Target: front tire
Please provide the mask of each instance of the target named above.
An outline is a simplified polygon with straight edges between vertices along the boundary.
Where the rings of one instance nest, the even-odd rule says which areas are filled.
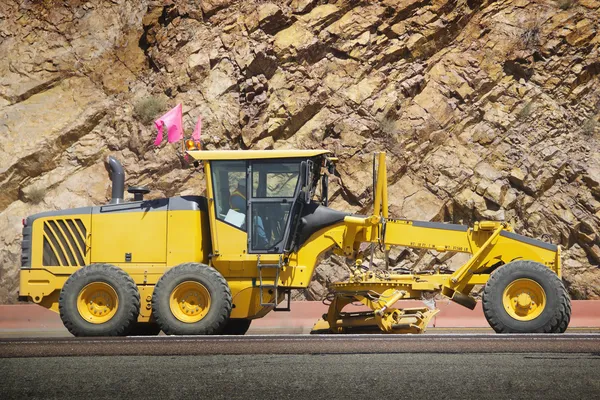
[[[59,306],[60,316],[66,328],[75,336],[123,336],[127,335],[137,320],[140,308],[140,296],[135,283],[131,277],[121,269],[107,264],[93,264],[79,269],[68,278],[61,291],[59,299]]]
[[[485,317],[492,328],[498,333],[563,333],[567,328],[570,319],[571,311],[570,299],[562,282],[554,272],[542,264],[532,261],[518,260],[507,264],[494,272],[486,284],[483,293],[483,309]]]
[[[158,281],[154,291],[152,300],[154,317],[163,332],[168,335],[208,335],[219,334],[223,329],[228,321],[232,306],[232,298],[230,289],[224,277],[215,269],[206,265],[197,263],[186,263],[175,267],[166,272]]]

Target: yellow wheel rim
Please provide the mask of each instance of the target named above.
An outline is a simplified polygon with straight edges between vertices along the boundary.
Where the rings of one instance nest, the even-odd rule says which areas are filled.
[[[174,316],[179,320],[185,323],[195,323],[203,319],[207,314],[210,308],[211,300],[210,294],[206,287],[200,283],[195,281],[185,281],[178,285],[172,292],[170,296],[170,309]]]
[[[546,305],[546,297],[544,289],[536,282],[530,279],[522,278],[510,283],[505,289],[503,295],[503,305],[508,314],[513,318],[522,321],[529,321],[538,317],[543,311]]]
[[[118,307],[118,296],[113,287],[106,283],[102,282],[94,282],[85,286],[79,293],[77,300],[77,308],[81,317],[88,322],[95,324],[101,324],[106,322],[113,318],[117,311]]]

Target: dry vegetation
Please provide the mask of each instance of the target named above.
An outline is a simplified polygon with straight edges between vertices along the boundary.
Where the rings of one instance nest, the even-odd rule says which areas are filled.
[[[35,187],[34,187],[27,192],[27,196],[31,203],[36,204],[37,204],[41,203],[44,199],[46,195],[46,188],[45,188],[39,186]]]
[[[151,124],[158,115],[161,112],[165,109],[166,103],[161,97],[151,96],[141,99],[135,103],[134,108],[134,115],[144,124]]]

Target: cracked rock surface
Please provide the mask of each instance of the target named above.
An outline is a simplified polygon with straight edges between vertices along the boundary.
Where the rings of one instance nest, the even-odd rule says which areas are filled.
[[[509,221],[518,232],[563,246],[563,277],[573,299],[600,299],[600,0],[559,1],[511,0],[251,1],[48,0],[32,1],[7,0],[0,2],[0,160],[0,302],[16,302],[22,217],[38,212],[108,202],[111,187],[103,161],[110,153],[125,165],[127,184],[149,186],[153,197],[203,193],[203,175],[188,168],[174,145],[153,146],[153,125],[135,107],[148,98],[163,106],[155,115],[183,102],[185,127],[191,133],[197,117],[203,115],[203,143],[206,149],[328,148],[339,157],[338,178],[330,186],[331,207],[364,214],[370,212],[372,152],[388,152],[390,214],[398,218],[467,223],[485,219]],[[390,265],[406,270],[455,269],[466,261],[463,255],[398,249],[390,252]],[[326,256],[308,290],[296,293],[296,298],[321,299],[327,292],[327,282],[344,278],[347,270],[342,259]],[[375,263],[383,266],[382,254],[375,254]]]

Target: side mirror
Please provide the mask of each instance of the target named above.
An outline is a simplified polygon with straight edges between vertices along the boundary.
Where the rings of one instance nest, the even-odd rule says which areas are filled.
[[[300,174],[301,182],[302,186],[310,185],[312,183],[311,180],[313,166],[313,162],[309,160],[307,161],[302,161],[300,165]]]
[[[301,191],[299,199],[307,204],[310,203],[311,195],[311,191],[310,186],[312,183],[312,169],[313,165],[312,161],[308,160],[306,161],[302,161],[300,165],[300,185]]]
[[[335,174],[335,164],[332,162],[330,162],[327,167],[329,174]]]
[[[326,207],[328,206],[328,175],[324,173],[321,179],[321,186],[322,184],[321,191],[321,195],[322,199],[321,204]]]
[[[306,161],[302,161],[300,164],[300,177],[299,175],[300,183],[300,187],[303,189],[306,184],[307,180],[307,174],[308,166]]]

